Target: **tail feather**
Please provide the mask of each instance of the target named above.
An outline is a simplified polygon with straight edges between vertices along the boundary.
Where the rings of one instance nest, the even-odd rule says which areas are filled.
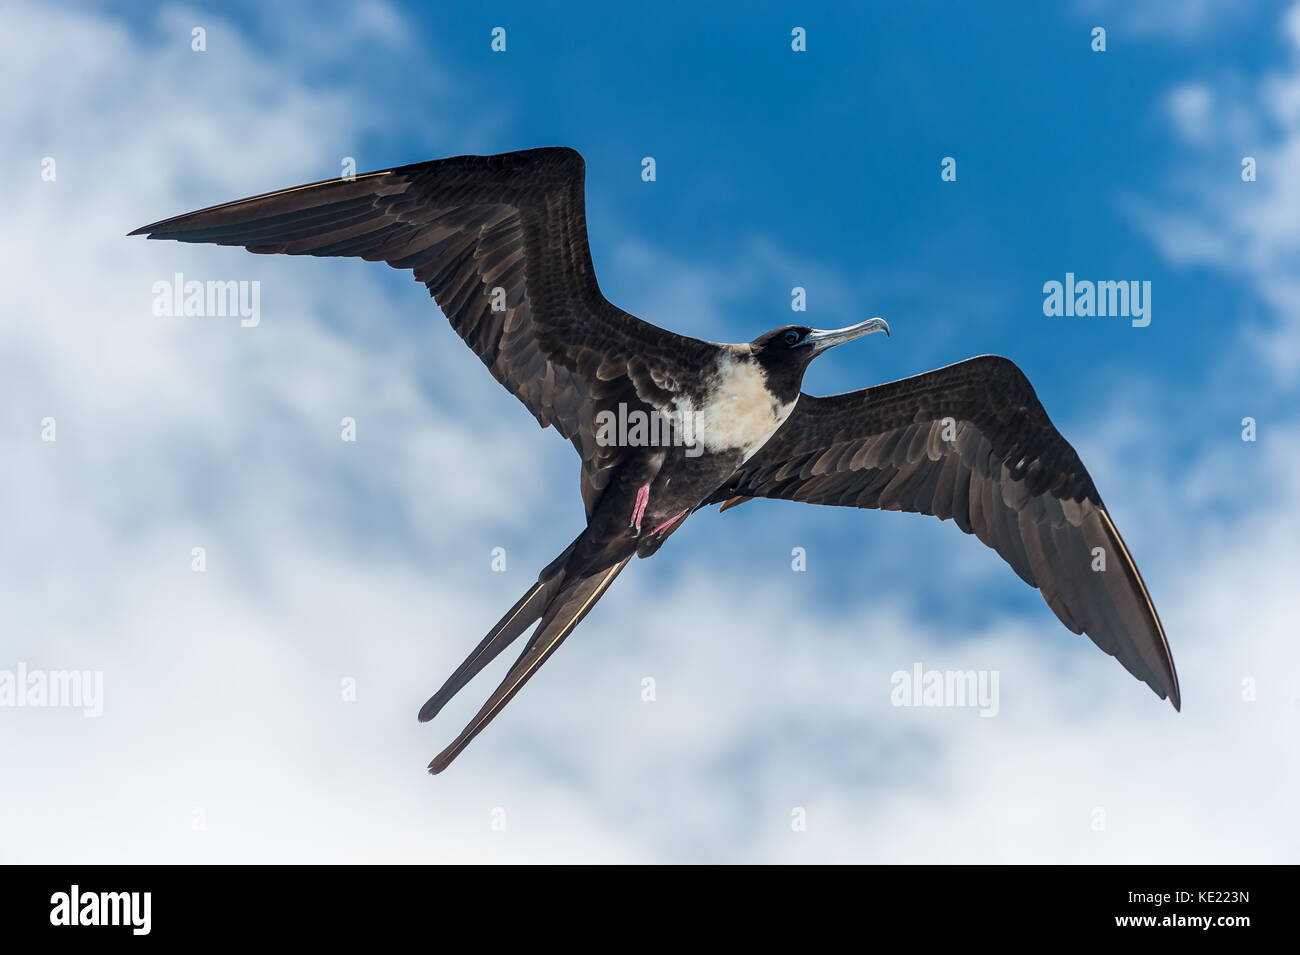
[[[543,616],[549,606],[561,589],[565,576],[564,567],[581,539],[581,535],[540,572],[537,582],[501,619],[431,698],[422,707],[418,716],[420,722],[428,722],[443,708],[448,701],[466,685],[503,650]]]
[[[561,590],[551,598],[534,633],[521,655],[497,689],[459,736],[429,764],[429,773],[436,774],[444,770],[513,697],[567,637],[601,597],[630,559],[630,555],[610,567],[593,575],[565,582]],[[472,666],[475,674],[487,662],[477,650],[461,668]],[[421,710],[421,717],[432,706],[431,717],[442,704],[433,705],[447,690],[446,686]],[[531,591],[516,606],[517,611],[524,608],[530,600],[536,601],[541,592]],[[507,644],[508,640],[492,649],[490,659]],[[518,617],[514,617],[507,629],[518,627]],[[492,634],[479,648],[487,647]],[[502,623],[512,620],[513,610]],[[461,683],[468,682],[471,672]],[[454,674],[448,686],[457,678]]]
[[[467,684],[506,647],[521,635],[541,617],[558,589],[558,581],[539,580],[504,616],[421,709],[418,716],[419,722],[427,722],[437,715],[447,702]]]

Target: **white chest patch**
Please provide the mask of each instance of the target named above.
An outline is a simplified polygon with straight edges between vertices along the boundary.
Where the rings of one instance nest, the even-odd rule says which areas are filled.
[[[690,428],[693,424],[693,439],[708,452],[740,450],[745,461],[758,451],[781,426],[793,410],[796,402],[780,403],[767,391],[763,368],[755,361],[724,354],[719,363],[714,388],[708,393],[702,406],[696,408],[691,402],[678,402],[676,409]]]

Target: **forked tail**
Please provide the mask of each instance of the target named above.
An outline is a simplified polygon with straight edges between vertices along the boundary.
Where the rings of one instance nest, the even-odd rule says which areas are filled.
[[[429,772],[435,774],[441,772],[497,714],[559,646],[593,607],[627,563],[631,555],[594,573],[571,577],[564,567],[577,545],[577,540],[542,572],[537,583],[514,605],[432,697],[420,708],[420,722],[431,720],[448,701],[503,650],[535,622],[541,620],[520,656],[493,694],[456,739],[429,764]]]

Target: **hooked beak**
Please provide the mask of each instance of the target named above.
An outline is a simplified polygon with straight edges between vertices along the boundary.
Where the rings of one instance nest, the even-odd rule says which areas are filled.
[[[811,345],[814,355],[846,342],[880,331],[890,335],[890,328],[883,318],[875,317],[865,321],[839,329],[829,330],[815,330],[804,339]]]

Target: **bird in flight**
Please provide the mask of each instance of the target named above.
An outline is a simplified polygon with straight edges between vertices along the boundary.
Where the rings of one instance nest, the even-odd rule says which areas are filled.
[[[829,332],[800,325],[783,326],[742,344],[720,344],[680,335],[640,320],[604,299],[594,273],[585,223],[583,158],[573,149],[557,147],[437,160],[291,188],[200,210],[136,229],[150,238],[240,246],[256,253],[356,257],[414,271],[462,339],[543,427],[551,426],[572,443],[581,460],[580,489],[588,523],[418,712],[426,722],[506,647],[532,628],[519,657],[493,694],[455,740],[429,764],[430,773],[442,772],[538,670],[604,594],[633,556],[650,557],[700,508],[720,502],[723,511],[757,497],[919,513],[952,522],[996,551],[1026,583],[1037,588],[1064,626],[1089,638],[1178,709],[1179,684],[1163,628],[1140,573],[1074,448],[1057,432],[1021,370],[1006,357],[982,356],[890,383],[823,398],[801,393],[808,364],[825,350],[889,327],[878,317]]]

